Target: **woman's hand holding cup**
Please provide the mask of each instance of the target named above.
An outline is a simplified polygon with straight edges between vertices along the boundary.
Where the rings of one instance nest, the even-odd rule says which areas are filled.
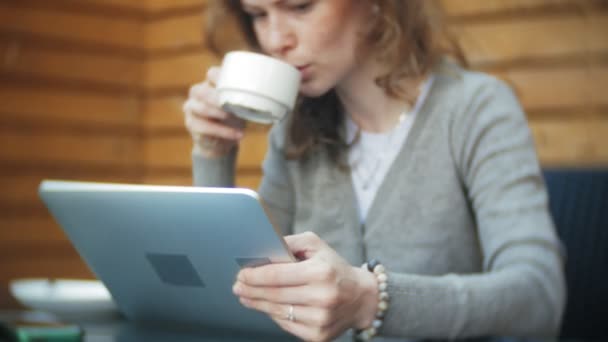
[[[220,67],[214,66],[207,70],[207,77],[204,82],[195,84],[190,88],[188,99],[183,103],[183,110],[185,118],[185,126],[190,133],[193,139],[194,147],[195,152],[201,153],[206,157],[220,157],[225,155],[238,145],[244,134],[245,121],[228,112],[222,110],[220,105],[216,86],[220,71]]]
[[[294,108],[301,79],[299,70],[285,62],[260,54],[242,51],[233,51],[224,56],[221,67],[213,67],[208,70],[206,80],[191,87],[188,100],[184,103],[185,123],[194,140],[194,149],[207,157],[217,157],[225,155],[237,145],[242,138],[246,120],[264,124],[279,122]]]

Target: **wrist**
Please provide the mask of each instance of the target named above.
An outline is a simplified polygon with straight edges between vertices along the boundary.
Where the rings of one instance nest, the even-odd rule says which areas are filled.
[[[224,142],[218,142],[212,146],[207,145],[209,144],[204,144],[197,140],[194,140],[193,143],[192,154],[199,155],[205,158],[219,158],[223,157],[227,155],[235,149],[237,145],[232,143]]]
[[[377,280],[373,273],[361,268],[357,267],[355,269],[358,275],[361,290],[360,301],[360,309],[355,321],[354,328],[357,329],[364,329],[371,326],[376,316],[377,309],[379,300],[378,299],[379,296]]]
[[[375,312],[371,324],[366,325],[364,329],[358,328],[354,339],[362,341],[368,341],[374,338],[378,333],[383,324],[384,318],[389,307],[389,296],[387,290],[388,274],[387,274],[384,266],[377,260],[371,260],[362,266],[362,268],[370,273],[373,277],[375,281],[376,291],[376,301]]]

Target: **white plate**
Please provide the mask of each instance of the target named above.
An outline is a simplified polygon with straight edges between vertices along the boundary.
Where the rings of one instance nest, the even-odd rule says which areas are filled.
[[[73,319],[81,320],[114,316],[118,314],[118,310],[110,294],[107,289],[101,282],[93,280],[84,280],[62,279],[53,280],[45,279],[19,279],[10,282],[10,290],[13,296],[22,304],[27,307],[34,309],[52,313],[58,316]]]

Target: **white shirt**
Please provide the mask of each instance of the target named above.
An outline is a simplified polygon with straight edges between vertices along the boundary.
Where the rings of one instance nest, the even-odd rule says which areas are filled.
[[[359,212],[360,223],[364,223],[375,196],[387,173],[406,140],[415,119],[417,113],[426,99],[433,78],[431,75],[421,86],[420,94],[413,109],[405,114],[398,124],[388,132],[378,133],[373,133],[360,130],[359,140],[348,150],[348,161],[351,171],[351,177],[356,195]],[[351,143],[360,129],[352,119],[347,115],[346,124],[347,139]]]

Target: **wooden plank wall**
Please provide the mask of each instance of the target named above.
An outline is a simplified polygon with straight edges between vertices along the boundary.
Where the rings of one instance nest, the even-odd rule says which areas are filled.
[[[0,4],[0,308],[14,306],[6,287],[9,279],[20,277],[90,277],[90,273],[38,199],[37,188],[41,179],[48,178],[137,182],[141,180],[142,131],[140,126],[142,101],[140,86],[143,68],[141,42],[143,38],[143,17],[138,11],[140,1],[103,0],[55,1],[4,0]]]
[[[7,279],[26,276],[52,276],[77,277],[90,275],[37,199],[36,188],[42,177],[166,184],[190,184],[190,139],[183,126],[181,106],[190,85],[203,79],[206,68],[220,61],[202,47],[203,14],[206,6],[206,0],[4,0],[0,5],[0,185],[0,283],[0,308],[12,304],[6,293]],[[509,81],[516,89],[528,114],[543,165],[581,166],[608,165],[608,96],[603,95],[608,86],[608,6],[601,0],[440,0],[447,13],[449,21],[474,68],[492,73]],[[261,176],[259,166],[266,147],[266,126],[250,125],[238,161],[237,185],[256,188]]]

